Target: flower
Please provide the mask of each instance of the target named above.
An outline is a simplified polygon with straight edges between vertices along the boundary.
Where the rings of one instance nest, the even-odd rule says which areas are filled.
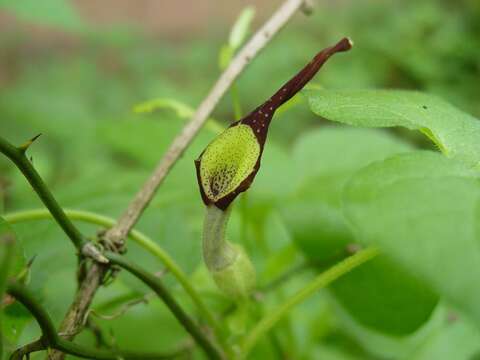
[[[260,167],[261,158],[269,127],[273,115],[278,108],[302,89],[313,77],[331,55],[351,49],[352,43],[348,38],[344,38],[336,44],[321,51],[299,72],[276,92],[273,96],[242,119],[234,123],[210,143],[195,161],[197,177],[203,202],[207,205],[214,205],[222,210],[226,210],[233,200],[242,192],[246,191],[252,183]]]

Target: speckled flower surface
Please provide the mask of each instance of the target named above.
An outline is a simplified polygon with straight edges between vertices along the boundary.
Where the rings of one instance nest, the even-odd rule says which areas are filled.
[[[283,104],[290,99],[304,87],[313,77],[330,56],[336,53],[349,50],[353,43],[348,39],[343,37],[338,43],[319,52],[306,66],[284,85],[268,100],[244,118],[234,123],[210,143],[195,162],[198,181],[202,198],[206,205],[214,205],[224,211],[238,195],[249,188],[260,167],[260,162],[270,123],[275,111]]]

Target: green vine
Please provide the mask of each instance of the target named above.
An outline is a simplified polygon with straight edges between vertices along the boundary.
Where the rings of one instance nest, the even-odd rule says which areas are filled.
[[[14,146],[0,136],[0,151],[14,163],[23,174],[41,200],[51,213],[53,217],[70,239],[80,254],[82,248],[87,242],[79,231],[68,218],[65,213],[56,200],[26,155],[26,151],[31,144],[36,140],[37,136],[18,148]]]
[[[172,275],[177,279],[182,287],[183,287],[207,322],[214,330],[218,338],[222,339],[223,329],[221,325],[202,300],[200,296],[190,282],[187,276],[169,254],[150,238],[136,229],[129,232],[129,238],[149,252],[161,261]],[[69,219],[97,225],[108,228],[115,224],[115,220],[111,218],[91,212],[77,210],[65,209],[65,212]],[[4,219],[11,224],[27,221],[49,219],[53,217],[46,209],[34,209],[32,210],[21,211],[4,215]],[[222,340],[225,350],[228,346]]]

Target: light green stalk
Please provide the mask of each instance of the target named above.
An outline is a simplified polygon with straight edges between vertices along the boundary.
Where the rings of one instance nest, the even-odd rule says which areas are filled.
[[[283,303],[276,309],[262,319],[249,333],[242,343],[241,348],[241,358],[247,358],[248,353],[253,349],[254,345],[286,315],[297,305],[304,301],[319,290],[327,286],[340,277],[366,262],[376,257],[379,253],[378,249],[371,247],[360,251],[338,263],[319,275],[313,280],[289,299]]]
[[[212,204],[207,207],[203,231],[203,254],[205,263],[217,285],[226,295],[236,299],[248,297],[255,285],[255,270],[251,262],[242,247],[236,244],[232,244],[225,239],[225,232],[231,211],[229,206],[225,212]]]

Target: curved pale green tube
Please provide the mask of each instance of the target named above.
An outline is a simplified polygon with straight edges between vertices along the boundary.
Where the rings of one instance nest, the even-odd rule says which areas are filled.
[[[206,212],[203,230],[203,254],[205,263],[218,287],[228,296],[234,299],[244,299],[248,297],[255,286],[256,280],[256,274],[253,265],[242,247],[236,244],[232,244],[225,240],[225,232],[230,214],[230,207],[225,211],[220,209],[213,205],[206,207]]]

